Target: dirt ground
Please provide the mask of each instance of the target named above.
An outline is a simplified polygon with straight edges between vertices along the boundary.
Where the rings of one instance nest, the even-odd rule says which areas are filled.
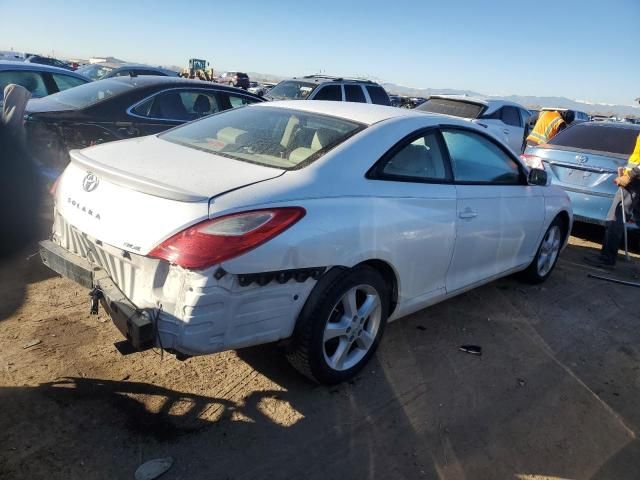
[[[123,356],[113,347],[121,336],[104,314],[89,316],[87,291],[41,267],[38,256],[25,259],[35,248],[0,266],[0,479],[127,479],[147,459],[172,456],[176,461],[164,479],[640,479],[640,361],[640,290],[587,278],[587,272],[602,273],[581,264],[581,258],[598,246],[574,236],[551,279],[542,286],[530,287],[513,278],[503,279],[389,325],[377,356],[354,381],[335,387],[316,386],[298,375],[272,345],[181,361],[152,351]],[[622,262],[614,275],[636,281],[640,261],[636,257],[631,264]],[[457,349],[462,344],[482,345],[483,356],[474,356]]]

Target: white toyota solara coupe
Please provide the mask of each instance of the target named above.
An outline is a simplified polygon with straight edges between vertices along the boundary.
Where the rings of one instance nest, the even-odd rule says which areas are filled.
[[[42,260],[52,269],[91,289],[93,311],[100,302],[135,349],[159,347],[183,357],[210,353],[281,340],[294,367],[318,382],[333,383],[349,378],[365,365],[380,342],[386,323],[497,278],[520,271],[532,282],[543,281],[550,275],[571,229],[572,213],[568,197],[561,189],[547,185],[545,171],[527,169],[513,153],[481,128],[453,117],[413,112],[398,108],[341,102],[306,101],[256,104],[213,115],[158,135],[106,144],[71,152],[71,162],[58,181],[55,196],[55,222],[51,240],[41,243]]]

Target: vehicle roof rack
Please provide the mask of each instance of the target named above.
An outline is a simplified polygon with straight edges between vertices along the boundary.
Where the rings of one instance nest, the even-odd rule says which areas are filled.
[[[335,81],[357,81],[375,83],[370,80],[362,77],[340,77],[332,76],[321,74],[315,74],[311,75],[306,75],[301,78],[312,78],[325,79]]]

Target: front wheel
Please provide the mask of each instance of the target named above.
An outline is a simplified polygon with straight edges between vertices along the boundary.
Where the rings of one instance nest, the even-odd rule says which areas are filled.
[[[563,223],[557,217],[549,227],[545,234],[534,259],[529,266],[523,273],[524,279],[530,283],[540,283],[546,280],[552,272],[557,262],[564,238],[565,233]]]
[[[325,285],[319,283],[310,296],[301,313],[294,334],[291,350],[288,354],[288,359],[293,366],[307,377],[319,383],[334,384],[349,379],[362,369],[376,350],[383,333],[389,309],[389,294],[385,281],[377,271],[367,266],[360,266],[342,273]]]

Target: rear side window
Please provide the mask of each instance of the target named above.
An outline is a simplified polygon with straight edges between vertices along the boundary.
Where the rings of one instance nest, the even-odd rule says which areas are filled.
[[[640,128],[629,128],[610,126],[603,124],[576,124],[562,131],[550,140],[547,144],[582,150],[588,150],[606,153],[628,156],[632,153],[635,146],[636,139],[640,133]]]
[[[512,126],[518,127],[522,126],[521,123],[520,115],[517,109],[513,107],[505,106],[502,110],[502,121],[506,124]]]
[[[457,130],[443,130],[443,134],[450,156],[455,180],[459,182],[476,183],[507,184],[507,185],[520,184],[520,171],[516,162],[495,144],[483,136],[471,131]]]
[[[21,71],[4,71],[0,73],[0,92],[3,92],[7,84],[15,84],[20,85],[27,89],[35,98],[47,96],[49,92],[48,92],[41,74],[37,72]]]
[[[363,91],[361,85],[344,85],[346,101],[351,102],[366,103],[366,99]]]
[[[366,88],[368,92],[371,99],[372,103],[381,105],[385,105],[389,106],[391,105],[389,97],[386,91],[382,87],[375,85],[367,85]]]
[[[445,180],[447,176],[444,157],[442,154],[436,133],[429,132],[415,139],[403,146],[395,153],[391,156],[382,169],[382,177],[386,177],[392,180],[396,178],[404,180],[418,180],[422,181],[437,180]]]
[[[313,99],[316,100],[342,101],[342,92],[341,85],[326,85],[328,86],[321,87],[319,91]]]
[[[53,72],[52,76],[57,87],[58,87],[58,91],[61,91],[87,83],[86,81],[77,78],[72,76],[54,73]]]
[[[221,109],[216,95],[205,91],[193,90],[173,90],[161,93],[137,105],[132,111],[134,114],[150,118],[180,121],[186,121],[193,120],[221,111]]]

